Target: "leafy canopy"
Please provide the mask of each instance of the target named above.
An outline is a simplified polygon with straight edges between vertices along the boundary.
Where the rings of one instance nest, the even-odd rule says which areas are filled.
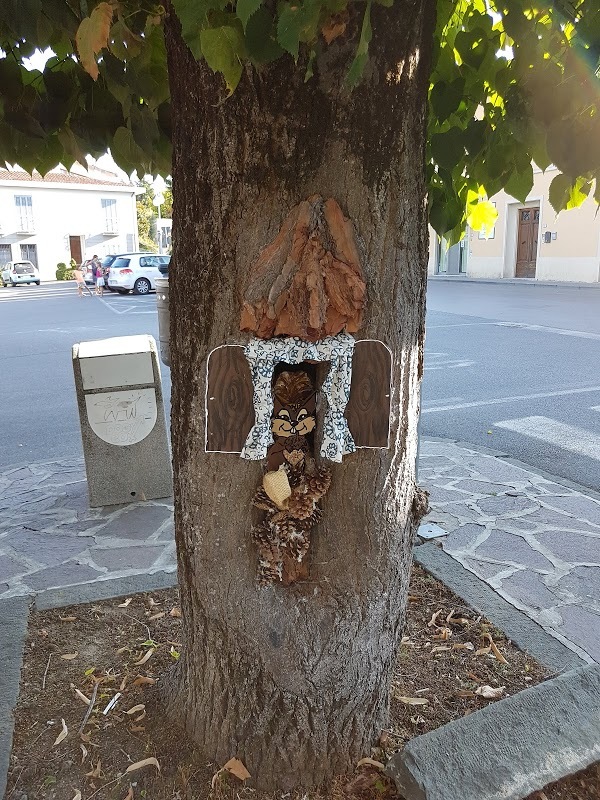
[[[459,239],[467,222],[476,229],[493,226],[495,212],[487,198],[503,188],[523,202],[533,185],[532,160],[544,170],[551,162],[561,170],[551,183],[550,200],[556,210],[578,206],[593,191],[600,203],[600,12],[598,0],[439,0],[430,89],[428,172],[430,220],[435,230],[452,242]],[[165,8],[154,0],[1,0],[0,11],[0,160],[44,173],[61,162],[67,167],[110,150],[115,160],[126,172],[169,174],[171,121],[163,25]],[[361,78],[372,42],[371,13],[374,2],[389,7],[395,0],[280,0],[276,5],[262,0],[171,0],[192,54],[223,76],[224,98],[236,89],[246,64],[256,68],[282,57],[302,63],[307,80],[313,80],[317,55],[339,37],[355,36],[355,57],[348,67],[346,82],[348,92]],[[27,61],[36,51],[49,48],[52,55],[40,72]],[[352,34],[348,11],[350,1],[359,4],[363,24]]]

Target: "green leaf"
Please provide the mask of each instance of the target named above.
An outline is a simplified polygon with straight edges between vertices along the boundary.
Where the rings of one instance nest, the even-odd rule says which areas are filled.
[[[458,78],[449,83],[442,80],[435,83],[430,92],[430,101],[432,109],[439,122],[443,123],[451,114],[457,110],[464,96],[465,84],[464,78]]]
[[[237,0],[236,9],[236,13],[242,24],[245,32],[250,17],[262,6],[262,0]]]
[[[431,152],[433,157],[437,164],[450,169],[462,162],[464,155],[464,146],[463,131],[459,128],[455,126],[442,133],[436,134],[431,137]]]
[[[136,143],[133,136],[132,132],[129,128],[121,126],[115,132],[110,148],[112,157],[123,170],[129,174],[146,161],[144,154]]]
[[[549,188],[549,199],[552,207],[557,214],[562,210],[566,208],[569,198],[572,186],[571,178],[563,174],[558,174],[553,179]]]
[[[227,4],[227,0],[172,0],[173,6],[181,24],[183,38],[196,59],[200,60],[202,56],[200,37],[201,30],[209,25],[209,11],[214,10],[223,10]]]
[[[303,0],[305,2],[296,4],[286,3],[281,8],[277,25],[277,40],[282,49],[291,54],[297,62],[300,42],[311,42],[316,39],[318,31],[318,24],[321,7],[320,0]]]
[[[439,191],[430,192],[430,222],[435,231],[440,235],[443,235],[460,225],[465,215],[465,208],[456,195],[449,196]]]
[[[368,58],[368,51],[370,42],[372,38],[371,11],[371,0],[368,0],[365,10],[359,42],[355,57],[350,67],[346,80],[347,85],[353,89],[359,82]]]
[[[277,41],[277,30],[274,19],[265,7],[261,6],[248,20],[245,33],[245,42],[247,51],[250,58],[255,64],[266,64],[279,58],[284,52]]]
[[[504,187],[507,193],[521,202],[525,202],[533,186],[534,178],[532,164],[528,161],[523,169],[519,170],[515,169],[510,176]]]
[[[467,219],[467,223],[473,230],[478,231],[483,230],[487,236],[492,230],[498,217],[498,211],[491,201],[484,200],[475,204],[471,209]]]
[[[200,40],[202,53],[209,67],[215,72],[223,74],[230,96],[239,82],[243,70],[242,59],[245,54],[244,38],[240,29],[231,25],[225,25],[215,28],[209,28],[200,32]]]

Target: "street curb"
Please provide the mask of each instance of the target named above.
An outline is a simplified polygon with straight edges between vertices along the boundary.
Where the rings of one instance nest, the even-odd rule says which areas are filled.
[[[600,501],[600,492],[572,481],[570,479],[550,473],[510,456],[506,453],[489,447],[450,438],[429,436],[424,434],[420,437],[423,442],[428,442],[444,444],[454,444],[459,447],[470,450],[501,459],[511,465],[537,475],[547,480],[578,492],[594,499]]]
[[[554,673],[558,673],[586,666],[586,662],[575,653],[546,631],[524,613],[513,606],[486,583],[469,571],[434,543],[416,545],[413,556],[414,560],[442,582],[469,605],[484,615],[499,628],[522,650],[528,653],[544,666]]]
[[[162,571],[149,574],[140,574],[124,577],[114,578],[52,589],[43,590],[35,596],[32,609],[39,611],[92,602],[174,587],[178,583],[176,570],[169,572]]]
[[[600,759],[600,664],[571,671],[494,703],[409,741],[401,752],[392,757],[385,770],[408,800],[519,800],[546,785],[587,767]]]
[[[26,596],[3,600],[0,604],[0,797],[4,796],[8,773],[14,723],[12,711],[18,699],[20,684],[20,676],[31,598]]]
[[[27,633],[30,609],[38,611],[103,600],[177,586],[177,572],[162,572],[117,578],[43,591],[36,596],[30,595],[0,600],[0,797],[4,797],[7,781],[14,725],[13,712],[18,700],[24,644]]]
[[[458,275],[436,274],[428,274],[428,281],[438,282],[474,283],[487,284],[502,284],[526,286],[537,288],[565,288],[588,289],[600,289],[600,283],[596,282],[544,281],[534,279],[502,278],[477,278],[462,274]]]

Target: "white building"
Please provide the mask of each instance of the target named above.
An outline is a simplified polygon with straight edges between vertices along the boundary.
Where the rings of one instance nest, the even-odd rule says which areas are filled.
[[[28,259],[38,266],[41,280],[53,280],[58,262],[69,263],[72,257],[78,264],[95,254],[101,256],[111,253],[131,252],[138,250],[138,235],[136,205],[136,195],[140,190],[134,185],[105,170],[92,167],[86,172],[80,167],[70,172],[61,167],[51,171],[43,178],[37,173],[30,175],[18,167],[0,170],[0,264],[13,260]]]
[[[597,204],[591,195],[579,207],[556,214],[549,201],[550,184],[559,171],[552,165],[544,173],[534,165],[534,184],[525,202],[520,202],[503,191],[491,198],[499,212],[496,224],[489,236],[468,229],[465,238],[458,244],[448,249],[441,246],[432,230],[430,238],[429,274],[462,275],[473,278],[497,279],[501,278],[594,283],[600,283],[600,215]]]

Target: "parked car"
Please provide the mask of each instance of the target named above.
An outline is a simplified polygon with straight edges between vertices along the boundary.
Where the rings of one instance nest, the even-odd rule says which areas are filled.
[[[136,294],[144,295],[155,288],[156,279],[162,277],[159,267],[169,263],[170,255],[160,255],[148,253],[131,253],[117,256],[110,266],[108,281],[108,288],[121,293],[132,291]]]
[[[2,268],[1,275],[2,281],[5,286],[11,285],[14,286],[23,283],[40,285],[40,281],[39,272],[32,262],[25,260],[6,263]]]

